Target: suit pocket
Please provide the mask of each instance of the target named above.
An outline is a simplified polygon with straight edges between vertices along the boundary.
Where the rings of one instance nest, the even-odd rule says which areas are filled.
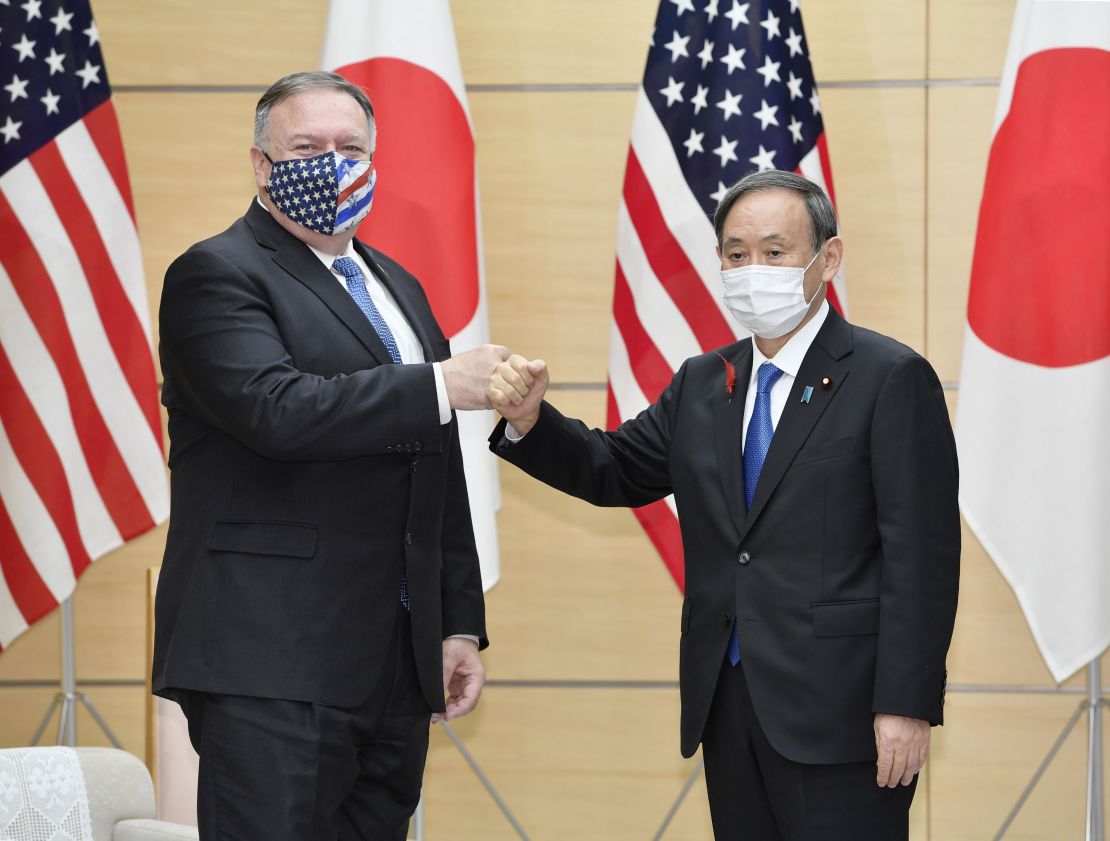
[[[431,338],[430,343],[432,354],[432,361],[443,361],[451,357],[451,352],[449,340],[445,339]]]
[[[683,636],[688,632],[690,622],[691,600],[688,596],[683,601],[681,615],[680,632]]]
[[[878,598],[838,602],[814,603],[811,607],[813,632],[816,637],[856,636],[877,634],[879,629],[879,616],[880,606]]]
[[[857,441],[856,437],[847,437],[802,448],[794,460],[794,464],[798,464],[833,458],[854,453]]]
[[[315,555],[318,531],[315,525],[283,521],[257,521],[236,520],[216,522],[205,545],[212,551],[281,556],[308,559]]]

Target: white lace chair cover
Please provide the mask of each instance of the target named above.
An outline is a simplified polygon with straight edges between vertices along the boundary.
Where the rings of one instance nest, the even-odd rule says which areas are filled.
[[[76,752],[72,748],[55,747],[0,750],[0,841],[93,841],[88,799],[83,774]]]

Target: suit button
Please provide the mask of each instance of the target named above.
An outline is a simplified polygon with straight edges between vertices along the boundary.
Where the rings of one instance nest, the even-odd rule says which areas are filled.
[[[724,624],[727,626],[731,624],[731,613],[726,611],[723,616],[724,620]]]
[[[738,558],[739,565],[747,565],[751,562],[751,557],[749,553],[745,551],[740,554]]]
[[[405,452],[412,452],[413,446],[411,443],[406,443],[405,445],[404,443],[404,448]]]
[[[391,444],[386,446],[386,451],[391,453],[392,451],[393,453],[394,448]]]
[[[422,451],[423,446],[422,442],[418,441],[414,443],[414,451],[418,453]]]
[[[406,545],[412,545],[413,540],[411,532],[406,532],[404,538]]]

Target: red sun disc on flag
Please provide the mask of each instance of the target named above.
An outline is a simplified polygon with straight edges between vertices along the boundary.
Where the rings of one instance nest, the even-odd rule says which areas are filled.
[[[972,271],[968,311],[969,325],[983,342],[1008,357],[1046,367],[1066,367],[1090,362],[1110,355],[1110,141],[1110,51],[1070,48],[1042,51],[1025,59],[1018,71],[1009,113],[996,133],[989,160]]]
[[[447,337],[455,335],[471,321],[478,307],[479,291],[475,183],[474,144],[467,116],[452,90],[439,76],[416,64],[395,58],[376,58],[338,68],[338,73],[366,90],[373,104],[379,134],[374,160],[378,175],[373,210],[359,228],[359,238],[393,258],[419,279],[427,294],[438,322]]]

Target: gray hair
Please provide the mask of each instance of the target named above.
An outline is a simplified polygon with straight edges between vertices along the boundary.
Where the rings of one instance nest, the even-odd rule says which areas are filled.
[[[713,215],[714,228],[719,246],[723,244],[723,230],[726,217],[736,202],[745,195],[771,189],[786,189],[801,195],[804,199],[811,223],[811,240],[813,249],[816,253],[828,239],[837,235],[837,218],[831,202],[825,192],[818,184],[792,172],[779,170],[767,170],[748,174],[729,188],[720,201]]]
[[[375,144],[376,130],[372,103],[363,89],[337,74],[327,71],[309,71],[289,74],[274,82],[259,100],[256,106],[253,141],[254,145],[265,151],[264,143],[268,129],[269,117],[274,106],[290,96],[312,90],[329,89],[348,94],[356,101],[365,114],[368,121],[371,149]]]

